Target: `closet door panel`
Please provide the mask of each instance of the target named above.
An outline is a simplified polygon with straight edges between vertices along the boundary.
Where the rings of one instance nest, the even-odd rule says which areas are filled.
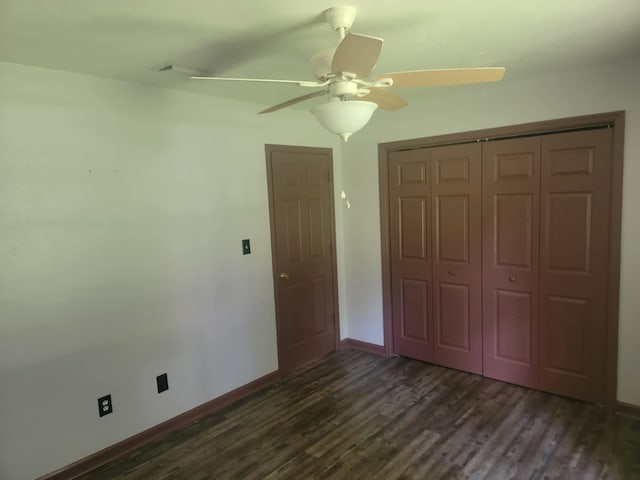
[[[434,361],[439,364],[475,373],[482,373],[481,260],[481,146],[476,144],[430,148],[432,180],[431,185],[432,193],[433,297],[434,315]]]
[[[540,137],[533,137],[490,142],[483,145],[482,171],[483,245],[483,374],[488,377],[536,388],[538,384],[537,346],[538,286],[539,263],[538,252],[539,241]]]
[[[392,298],[392,324],[395,353],[425,361],[433,361],[432,282],[431,238],[429,233],[431,220],[430,175],[428,152],[424,149],[389,153],[389,194]]]
[[[540,388],[551,392],[595,402],[604,402],[604,381],[608,272],[608,243],[610,196],[611,130],[603,129],[550,135],[542,137],[542,181],[540,307]]]

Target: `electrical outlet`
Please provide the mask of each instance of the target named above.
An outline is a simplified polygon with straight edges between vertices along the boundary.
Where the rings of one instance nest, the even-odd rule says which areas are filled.
[[[99,412],[99,416],[102,417],[109,414],[113,413],[113,407],[111,397],[111,395],[107,395],[99,398],[98,400]]]
[[[169,389],[168,383],[168,379],[167,373],[162,374],[156,377],[157,385],[157,393],[161,393]]]
[[[246,239],[242,240],[242,249],[243,255],[250,254],[251,252],[250,241],[249,239]]]

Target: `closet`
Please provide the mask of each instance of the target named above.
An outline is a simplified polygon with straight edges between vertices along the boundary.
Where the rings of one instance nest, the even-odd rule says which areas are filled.
[[[443,145],[381,149],[381,162],[385,162],[384,201],[388,202],[383,212],[388,237],[387,278],[392,353],[402,355],[549,392],[600,403],[605,402],[608,322],[611,292],[610,288],[613,128],[601,127]]]

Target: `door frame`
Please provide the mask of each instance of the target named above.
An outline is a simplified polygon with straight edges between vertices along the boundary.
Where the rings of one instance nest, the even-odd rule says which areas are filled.
[[[620,266],[621,240],[622,190],[624,153],[625,110],[566,118],[428,137],[383,143],[378,145],[378,152],[381,240],[384,349],[386,355],[393,355],[392,306],[390,236],[389,213],[388,154],[392,151],[423,148],[506,139],[513,137],[541,135],[573,130],[593,128],[606,125],[613,129],[611,184],[611,197],[607,307],[605,385],[605,407],[608,413],[625,409],[617,401],[618,343]]]
[[[334,187],[333,162],[333,152],[332,148],[283,145],[275,144],[265,144],[269,214],[270,228],[271,252],[274,293],[277,347],[279,369],[282,369],[282,350],[280,346],[279,324],[277,318],[279,307],[278,303],[280,282],[278,281],[279,275],[276,245],[275,218],[275,210],[273,194],[272,153],[277,152],[323,154],[328,155],[330,160],[329,178],[331,223],[330,227],[331,237],[331,270],[333,278],[333,289],[332,296],[334,311],[333,319],[334,327],[334,350],[337,350],[340,343],[340,325],[338,295],[338,286],[336,240],[335,194]]]

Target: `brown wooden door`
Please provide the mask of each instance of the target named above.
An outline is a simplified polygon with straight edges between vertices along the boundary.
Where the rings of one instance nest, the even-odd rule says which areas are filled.
[[[476,373],[482,372],[481,267],[481,209],[480,194],[481,180],[480,145],[475,144],[393,152],[389,153],[389,194],[392,302],[394,353]]]
[[[620,222],[624,112],[618,112],[569,119],[383,144],[379,145],[383,271],[383,301],[386,351],[445,365],[456,361],[443,360],[465,331],[459,311],[465,311],[464,287],[446,278],[463,256],[455,226],[464,216],[464,191],[440,191],[434,161],[440,148],[445,158],[451,145],[482,144],[481,226],[482,276],[482,357],[484,376],[593,402],[604,402],[611,409],[615,403],[620,244]],[[455,335],[446,331],[452,324]]]
[[[332,156],[331,149],[269,146],[267,148],[267,163],[270,192],[271,219],[279,364],[281,372],[289,372],[322,357],[336,348],[335,308],[336,304],[335,261],[333,245],[335,236],[334,225],[332,170]]]
[[[543,390],[595,402],[604,402],[604,388],[607,303],[610,201],[610,185],[612,145],[612,131],[607,129],[549,135],[542,138],[542,179],[540,309],[540,385]]]
[[[431,164],[431,185],[432,221],[431,225],[433,252],[433,281],[434,361],[439,364],[478,374],[482,373],[481,248],[481,147],[478,143],[434,148],[429,149]]]
[[[433,361],[432,283],[431,264],[431,237],[430,233],[431,215],[430,170],[428,152],[423,149],[389,153],[389,196],[392,300],[392,319],[394,353],[426,361]]]
[[[540,137],[527,138],[489,142],[483,145],[483,339],[484,376],[536,388],[538,381],[537,339],[538,299],[538,275],[539,271],[538,248],[539,243]]]

